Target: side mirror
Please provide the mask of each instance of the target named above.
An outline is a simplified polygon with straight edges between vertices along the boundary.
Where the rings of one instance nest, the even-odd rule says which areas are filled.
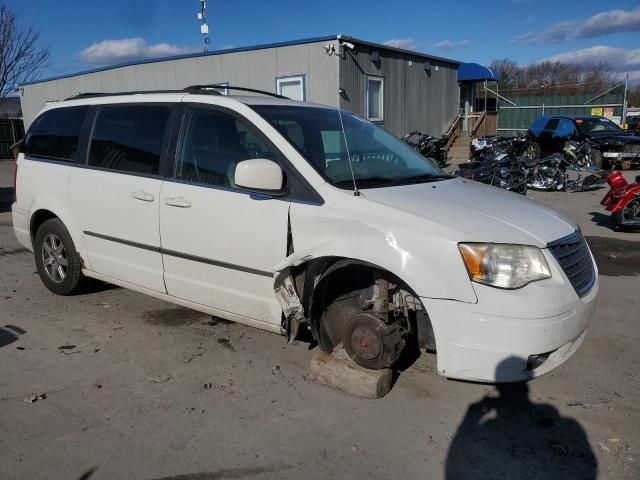
[[[283,189],[284,175],[280,166],[276,163],[267,159],[250,159],[238,163],[235,168],[234,183],[239,188],[277,196],[288,193]]]

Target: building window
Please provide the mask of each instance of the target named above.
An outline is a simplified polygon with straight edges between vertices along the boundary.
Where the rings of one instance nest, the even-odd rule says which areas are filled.
[[[372,121],[383,121],[384,117],[384,80],[382,77],[366,76],[366,118]]]
[[[300,76],[294,76],[277,78],[276,81],[277,93],[293,100],[306,101],[305,83],[305,79],[303,75]]]

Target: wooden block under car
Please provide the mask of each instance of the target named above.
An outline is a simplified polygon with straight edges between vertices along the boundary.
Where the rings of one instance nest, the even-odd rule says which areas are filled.
[[[316,382],[342,391],[352,396],[367,399],[375,399],[384,397],[391,389],[393,377],[391,369],[372,370],[366,369],[358,365],[349,358],[345,350],[339,345],[331,355],[320,350],[311,358],[309,379]]]

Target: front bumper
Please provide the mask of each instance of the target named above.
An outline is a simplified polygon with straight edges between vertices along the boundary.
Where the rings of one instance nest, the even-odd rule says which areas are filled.
[[[548,250],[543,250],[552,271],[552,279],[536,282],[517,290],[502,290],[478,284],[473,284],[479,301],[475,304],[439,299],[422,299],[431,320],[436,338],[438,373],[451,378],[484,382],[515,382],[533,379],[555,368],[571,357],[583,342],[589,322],[594,310],[599,287],[597,278],[590,291],[580,298]],[[530,363],[532,356],[548,354],[545,361],[537,366]]]
[[[607,159],[609,162],[618,163],[629,159],[632,163],[640,162],[640,152],[603,152],[603,158]]]

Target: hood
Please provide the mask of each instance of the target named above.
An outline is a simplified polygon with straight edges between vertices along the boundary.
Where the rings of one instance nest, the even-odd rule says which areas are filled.
[[[529,244],[544,247],[550,242],[572,234],[578,227],[574,222],[538,202],[528,199],[524,196],[464,179],[452,179],[440,182],[361,190],[362,195],[372,201],[445,225],[460,232],[463,237],[452,240],[459,241],[476,241],[500,243]]]
[[[602,144],[613,142],[619,142],[623,144],[634,143],[640,144],[640,137],[627,133],[621,132],[623,133],[609,134],[605,133],[598,135],[594,135],[592,134],[589,138],[593,141]]]

